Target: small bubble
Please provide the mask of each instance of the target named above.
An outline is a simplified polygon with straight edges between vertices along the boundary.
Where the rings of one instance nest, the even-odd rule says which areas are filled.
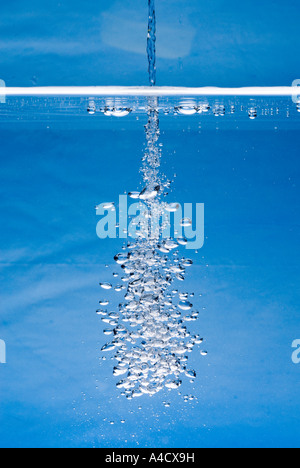
[[[253,107],[249,109],[248,114],[250,119],[252,120],[256,119],[258,114],[257,113],[257,109]]]
[[[225,106],[223,105],[218,105],[214,107],[213,112],[216,117],[225,116],[226,112]]]
[[[109,283],[100,283],[101,288],[105,290],[110,290],[112,287],[113,286]]]
[[[94,115],[96,112],[96,106],[94,101],[90,101],[88,106],[87,110],[90,115]]]
[[[183,218],[181,221],[180,225],[183,227],[188,227],[192,226],[192,220],[189,218]]]
[[[193,306],[190,302],[186,301],[181,301],[178,305],[178,307],[182,310],[186,311],[191,309]]]
[[[105,300],[103,301],[99,301],[99,303],[101,306],[105,306],[109,305],[109,301]]]
[[[165,210],[168,212],[175,212],[179,210],[180,206],[178,203],[171,203],[166,205]]]

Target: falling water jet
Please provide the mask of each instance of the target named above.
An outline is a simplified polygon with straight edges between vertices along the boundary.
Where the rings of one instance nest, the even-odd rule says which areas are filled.
[[[148,18],[148,33],[147,44],[148,64],[149,78],[150,86],[156,86],[156,23],[155,4],[155,0],[148,0],[148,7],[149,11]]]

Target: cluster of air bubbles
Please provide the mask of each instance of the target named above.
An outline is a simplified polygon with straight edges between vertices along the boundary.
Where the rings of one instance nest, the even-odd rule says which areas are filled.
[[[256,107],[253,107],[249,108],[248,114],[250,119],[252,120],[256,119],[258,114],[257,115],[257,111]]]
[[[250,98],[249,103],[235,100],[222,100],[220,99],[210,102],[206,100],[199,101],[194,98],[183,98],[177,104],[161,100],[157,108],[160,113],[167,115],[192,116],[208,114],[217,117],[236,114],[237,113],[246,116],[251,120],[255,120],[259,115],[261,118],[279,116],[282,112],[282,108],[275,106],[273,102],[262,102]],[[88,101],[87,110],[90,115],[103,114],[109,117],[125,117],[132,113],[149,113],[152,107],[137,99],[135,101],[122,98],[106,98],[104,102],[91,97]],[[300,102],[298,98],[296,101],[296,109],[300,114]],[[290,110],[288,105],[286,108],[286,117],[290,117]]]
[[[204,104],[200,104],[198,107],[198,113],[200,114],[204,113],[208,113],[210,109],[210,108],[209,104],[205,103]]]
[[[132,111],[130,108],[126,107],[122,107],[106,106],[104,110],[104,115],[109,116],[117,117],[119,118],[128,116]]]
[[[194,295],[180,290],[180,286],[185,281],[186,273],[193,263],[192,259],[184,258],[180,252],[180,246],[187,243],[186,238],[162,238],[162,225],[149,236],[142,231],[147,228],[141,223],[140,236],[129,243],[113,258],[123,272],[123,285],[114,286],[109,282],[100,283],[103,292],[112,289],[123,292],[124,296],[115,312],[107,310],[108,302],[104,297],[100,302],[101,308],[97,311],[105,327],[104,334],[110,337],[110,341],[101,348],[104,355],[113,351],[115,363],[113,374],[117,380],[116,387],[129,399],[146,395],[152,396],[163,390],[168,391],[179,389],[185,379],[193,383],[196,378],[196,371],[189,366],[189,356],[195,347],[204,343],[200,335],[188,331],[188,322],[197,321],[199,314],[192,303]],[[146,204],[151,218],[164,212],[176,212],[179,208],[178,203],[166,203],[163,199],[163,189],[171,184],[159,172],[161,152],[158,142],[159,134],[159,122],[155,102],[150,102],[149,119],[146,128],[147,144],[142,169],[144,187],[143,191],[129,192],[129,196],[134,199],[139,199]],[[190,226],[192,222],[188,217],[181,221],[182,226]],[[118,273],[114,273],[113,277],[118,277]]]
[[[226,112],[226,109],[224,105],[217,105],[213,108],[213,112],[216,117],[225,116]]]
[[[188,116],[194,115],[198,113],[199,114],[206,113],[210,110],[210,106],[206,103],[198,104],[192,101],[185,101],[187,102],[182,102],[179,106],[175,106],[173,110],[174,113],[177,114]]]
[[[249,105],[231,101],[227,102],[218,101],[210,104],[208,101],[198,102],[194,99],[185,99],[174,105],[171,105],[167,102],[162,104],[160,108],[159,104],[157,108],[162,114],[168,115],[189,116],[209,114],[218,118],[227,115],[232,115],[238,113],[245,115],[251,120],[255,120],[258,116],[265,117],[272,117],[280,114],[280,109],[267,104],[262,105],[251,99],[248,104]],[[132,113],[140,113],[151,112],[151,106],[136,102],[126,101],[120,98],[106,99],[104,103],[96,103],[95,98],[90,98],[87,106],[87,110],[90,115],[94,115],[99,113],[109,117],[115,117],[120,118],[125,117]],[[298,99],[296,106],[297,111],[300,112],[300,102]],[[288,116],[289,118],[289,110],[287,109]]]
[[[87,110],[90,115],[94,115],[96,112],[96,106],[94,101],[93,100],[89,101],[89,102]]]
[[[106,116],[120,118],[128,116],[132,111],[131,107],[125,106],[121,103],[123,102],[115,101],[117,102],[112,102],[108,101],[104,107],[97,107],[95,100],[91,99],[90,98],[88,105],[87,110],[90,115],[95,115],[97,112],[102,113]]]

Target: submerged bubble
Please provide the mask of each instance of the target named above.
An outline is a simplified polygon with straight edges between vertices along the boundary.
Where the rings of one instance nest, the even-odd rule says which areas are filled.
[[[107,352],[111,351],[115,349],[115,344],[109,343],[111,344],[107,344],[102,347],[101,351],[103,352]]]
[[[101,306],[105,306],[109,305],[109,301],[105,300],[101,301],[99,301],[99,303]]]
[[[225,116],[226,112],[225,106],[223,105],[217,105],[213,108],[213,112],[216,117],[223,116]]]
[[[203,113],[207,113],[210,109],[210,108],[209,104],[201,104],[198,108],[198,112],[199,114]]]
[[[102,205],[104,210],[112,210],[114,207],[114,203],[112,202],[108,202],[110,203],[103,203],[103,205]]]
[[[188,116],[196,114],[198,110],[196,106],[190,105],[184,105],[175,108],[176,112],[180,113],[179,114]]]
[[[160,190],[160,186],[157,186],[153,188],[155,189],[151,189],[147,187],[145,187],[141,193],[140,192],[139,198],[143,200],[151,200],[155,198]]]
[[[128,196],[133,199],[138,199],[140,195],[140,192],[130,192],[129,191]]]
[[[114,107],[110,108],[111,107],[106,107],[104,110],[104,115],[109,116],[117,117],[120,118],[128,116],[132,111],[130,108],[118,108]]]
[[[196,378],[196,374],[195,370],[186,370],[185,373],[186,376],[190,378],[194,379]]]
[[[249,118],[252,120],[256,119],[258,114],[257,113],[257,109],[253,107],[251,107],[248,112]]]
[[[199,337],[201,336],[197,335],[193,337],[194,339],[195,344],[202,344],[204,340],[202,340],[204,339]]]
[[[193,306],[190,302],[186,301],[181,301],[178,305],[178,307],[182,310],[186,311],[191,309]]]
[[[94,115],[96,112],[96,107],[95,102],[91,100],[89,103],[87,110],[90,115]]]
[[[130,256],[128,253],[121,253],[117,255],[114,258],[116,262],[117,263],[121,265],[125,264],[129,260]]]
[[[170,381],[166,382],[165,386],[170,389],[176,389],[180,387],[182,385],[182,381],[180,380],[173,380],[175,381]]]
[[[109,283],[100,283],[101,288],[105,290],[110,290],[112,287],[113,286]]]
[[[175,212],[179,210],[180,206],[180,204],[176,203],[170,203],[165,206],[165,210],[168,212]]]
[[[178,244],[183,245],[181,246],[186,246],[188,242],[189,241],[185,238],[178,238],[177,240]]]
[[[98,205],[95,206],[96,211],[100,210],[115,211],[115,206],[113,202],[109,202],[107,203],[102,203]]]
[[[181,221],[180,225],[183,227],[188,227],[192,226],[192,220],[189,218],[183,218]]]

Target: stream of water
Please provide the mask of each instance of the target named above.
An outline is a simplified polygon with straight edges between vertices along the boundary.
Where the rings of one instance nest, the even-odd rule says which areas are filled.
[[[135,219],[136,236],[115,257],[115,261],[123,270],[122,283],[115,286],[116,292],[125,294],[117,312],[109,312],[101,307],[97,312],[107,326],[103,334],[112,336],[112,340],[101,348],[104,353],[113,351],[116,362],[113,373],[118,379],[117,386],[128,399],[146,394],[151,396],[164,389],[179,389],[185,376],[193,383],[196,376],[196,371],[188,366],[188,356],[195,346],[201,344],[203,340],[199,335],[191,334],[187,327],[187,323],[197,320],[199,313],[192,305],[194,293],[189,294],[179,286],[184,284],[186,272],[193,264],[192,260],[183,257],[179,252],[188,242],[184,237],[174,238],[165,236],[166,231],[171,232],[171,213],[176,213],[180,204],[166,202],[171,183],[160,171],[162,151],[159,141],[160,134],[159,123],[158,98],[148,98],[148,122],[146,126],[146,150],[142,160],[141,172],[144,186],[143,191],[130,191],[128,196],[139,205],[140,217]],[[155,17],[154,0],[149,0],[149,20],[148,43],[149,74],[150,84],[155,85]],[[111,282],[99,284],[105,290],[113,287]],[[181,226],[191,223],[192,220],[182,219]],[[107,307],[108,301],[102,300],[99,305]],[[112,203],[107,209],[115,209]]]

